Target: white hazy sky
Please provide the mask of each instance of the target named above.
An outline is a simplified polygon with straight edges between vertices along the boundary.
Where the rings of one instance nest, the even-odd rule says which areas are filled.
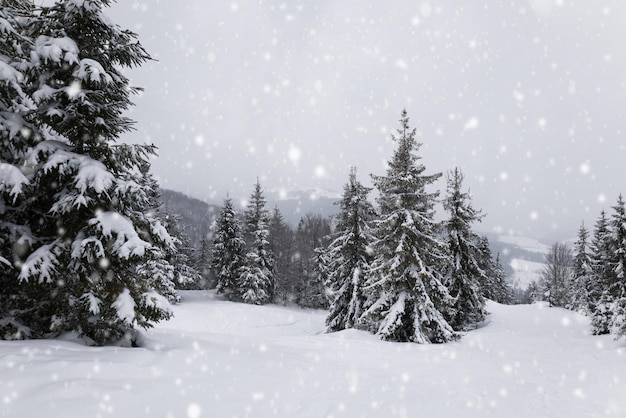
[[[319,187],[341,192],[351,165],[358,167],[360,180],[369,185],[369,173],[382,174],[395,145],[388,139],[405,107],[424,147],[420,150],[428,173],[461,167],[477,206],[488,214],[481,229],[540,236],[573,236],[582,219],[591,227],[601,209],[613,205],[619,192],[626,192],[626,54],[623,43],[626,38],[626,3],[622,0],[468,0],[393,1],[335,0],[285,1],[121,0],[106,12],[116,24],[139,33],[142,44],[158,60],[130,73],[133,83],[146,89],[130,116],[137,120],[137,131],[125,141],[153,141],[160,149],[160,158],[154,161],[153,170],[163,186],[218,203],[225,194],[248,196],[258,175],[265,189],[304,189]]]

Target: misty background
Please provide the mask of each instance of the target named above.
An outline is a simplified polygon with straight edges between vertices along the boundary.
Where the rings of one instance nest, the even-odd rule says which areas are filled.
[[[401,109],[406,108],[423,145],[420,151],[428,173],[443,172],[459,165],[477,206],[488,215],[477,230],[550,239],[572,238],[581,220],[591,227],[602,208],[610,208],[624,188],[625,164],[626,57],[622,45],[626,4],[620,1],[525,0],[476,2],[454,1],[296,1],[174,2],[166,0],[126,1],[115,3],[108,13],[114,22],[139,34],[141,42],[156,60],[129,74],[134,84],[145,88],[130,116],[137,121],[136,131],[122,140],[157,144],[161,156],[153,162],[153,171],[162,186],[219,205],[226,194],[243,199],[249,195],[258,176],[267,193],[283,197],[298,190],[323,189],[323,194],[341,193],[351,165],[358,167],[360,180],[369,186],[369,173],[382,174],[395,146],[389,136],[398,126]]]

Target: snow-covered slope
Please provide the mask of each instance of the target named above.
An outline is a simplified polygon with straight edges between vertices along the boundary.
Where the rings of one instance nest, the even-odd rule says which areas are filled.
[[[505,243],[510,244],[523,250],[534,253],[545,254],[549,252],[550,246],[542,243],[537,240],[537,239],[526,237],[507,235],[502,235],[498,236],[498,241]]]
[[[381,342],[368,333],[351,330],[328,335],[322,333],[325,312],[269,306],[261,307],[225,302],[206,292],[183,292],[183,303],[175,307],[176,318],[145,333],[146,348],[88,348],[69,341],[0,342],[0,417],[176,417],[287,416],[310,417],[404,416],[445,417],[626,417],[626,343],[589,335],[587,319],[571,312],[542,305],[518,306],[487,305],[491,314],[487,323],[458,342],[442,345],[419,345]]]
[[[510,265],[513,270],[513,274],[509,281],[514,285],[512,286],[518,287],[521,289],[525,289],[534,281],[539,282],[541,278],[541,274],[545,267],[544,263],[535,262],[519,259],[513,259],[510,264]]]

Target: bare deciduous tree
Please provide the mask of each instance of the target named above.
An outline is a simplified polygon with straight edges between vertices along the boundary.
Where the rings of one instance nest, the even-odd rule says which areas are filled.
[[[544,292],[544,298],[549,302],[550,306],[556,306],[563,307],[567,305],[569,296],[569,290],[572,273],[573,261],[571,249],[566,244],[560,243],[556,243],[551,246],[550,250],[545,257],[545,266],[542,272],[542,285]]]

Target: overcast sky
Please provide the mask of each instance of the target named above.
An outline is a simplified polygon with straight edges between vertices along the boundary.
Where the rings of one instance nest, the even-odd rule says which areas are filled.
[[[339,0],[284,1],[122,0],[106,12],[114,22],[139,34],[141,42],[156,60],[130,73],[133,83],[146,89],[130,116],[137,121],[137,131],[124,141],[152,141],[161,150],[152,167],[162,186],[219,203],[228,191],[232,196],[248,196],[258,175],[265,189],[305,189],[316,187],[341,192],[351,165],[358,167],[360,180],[369,185],[369,173],[382,174],[394,148],[389,133],[397,127],[401,109],[406,108],[423,145],[421,154],[428,173],[462,168],[476,205],[488,214],[480,228],[540,237],[573,236],[582,219],[592,227],[601,209],[612,206],[620,192],[626,192],[626,52],[626,4],[623,0],[391,1]]]

